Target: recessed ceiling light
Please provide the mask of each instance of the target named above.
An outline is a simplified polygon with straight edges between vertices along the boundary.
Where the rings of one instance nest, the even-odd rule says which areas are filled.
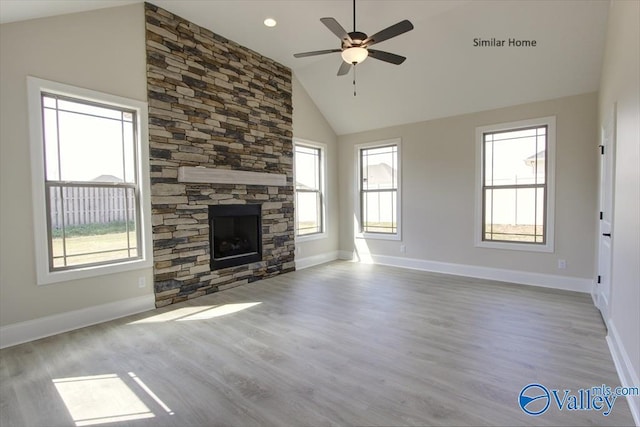
[[[268,27],[275,27],[277,24],[276,20],[272,18],[266,18],[264,21],[264,25]]]

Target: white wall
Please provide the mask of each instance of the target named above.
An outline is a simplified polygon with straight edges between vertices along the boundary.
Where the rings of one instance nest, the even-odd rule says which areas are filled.
[[[600,123],[604,122],[614,103],[617,103],[617,132],[615,165],[613,242],[613,255],[610,312],[610,318],[606,320],[609,327],[609,341],[622,381],[637,387],[640,383],[640,23],[640,1],[612,1],[610,10],[599,102]],[[640,426],[640,397],[636,397],[632,406],[636,422]]]
[[[296,241],[296,266],[299,268],[331,260],[337,258],[339,229],[338,207],[339,201],[338,197],[339,189],[337,161],[338,151],[337,138],[334,132],[311,98],[294,75],[292,79],[293,95],[293,129],[294,141],[296,138],[326,144],[326,187],[325,192],[327,237],[319,239],[300,242]]]
[[[143,4],[1,25],[0,30],[0,210],[0,323],[5,341],[8,326],[24,325],[26,321],[64,314],[92,307],[135,299],[153,302],[152,270],[150,269],[42,286],[36,286],[32,211],[26,79],[28,75],[138,100],[146,102],[146,79],[144,17]],[[138,288],[139,277],[146,278],[146,287]]]
[[[593,93],[382,129],[339,137],[340,191],[341,251],[354,251],[353,235],[355,188],[354,168],[355,144],[400,137],[402,141],[402,241],[365,240],[357,239],[356,251],[365,259],[368,251],[375,262],[380,256],[387,263],[429,268],[436,267],[448,272],[489,277],[496,272],[489,269],[507,270],[499,279],[527,282],[588,292],[594,273],[595,222],[597,205],[597,95]],[[541,117],[557,116],[556,169],[555,253],[544,253],[478,248],[474,246],[474,200],[476,166],[475,127]],[[566,259],[567,269],[558,270],[558,259]],[[406,254],[400,251],[401,244],[406,246]]]

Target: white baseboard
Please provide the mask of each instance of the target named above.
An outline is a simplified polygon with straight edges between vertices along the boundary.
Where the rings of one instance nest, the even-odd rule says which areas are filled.
[[[355,259],[355,256],[353,251],[346,251],[340,250],[342,251],[338,251],[338,259],[343,260],[351,261]]]
[[[610,319],[607,323],[608,333],[606,339],[620,380],[623,387],[640,387],[639,373],[635,371],[628,354],[613,322]],[[640,396],[627,396],[627,401],[629,406],[636,426],[640,426]]]
[[[590,290],[591,295],[594,305],[598,308],[600,308],[600,301],[599,294],[596,281],[593,281],[591,291]]]
[[[339,259],[339,251],[334,251],[325,253],[308,257],[297,259],[295,260],[295,264],[296,270],[300,270],[329,262]]]
[[[451,263],[400,257],[370,254],[371,263],[378,264],[454,275],[523,284],[565,290],[586,293],[590,293],[592,285],[592,279],[571,277],[521,271]],[[346,251],[340,251],[340,259],[351,259],[350,253]]]
[[[0,349],[50,336],[134,314],[155,309],[155,295],[151,294],[124,300],[85,308],[53,315],[0,327]]]

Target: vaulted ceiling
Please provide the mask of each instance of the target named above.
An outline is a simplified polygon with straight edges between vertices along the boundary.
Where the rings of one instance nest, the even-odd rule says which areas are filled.
[[[443,0],[357,0],[357,29],[370,35],[403,19],[410,19],[415,30],[376,45],[376,49],[400,54],[408,58],[402,65],[396,66],[369,58],[357,67],[357,97],[353,95],[353,73],[341,77],[335,76],[342,59],[338,53],[295,60],[293,53],[314,50],[340,48],[340,41],[318,19],[333,16],[348,32],[353,30],[353,6],[351,0],[151,0],[157,5],[290,67],[338,135],[589,92],[598,90],[605,37],[609,1],[532,0],[528,1]],[[0,5],[2,23],[139,2],[135,0],[98,1],[36,0],[1,0]],[[535,40],[536,47],[508,47],[508,39]],[[474,39],[506,41],[504,46],[474,46]],[[264,27],[263,19],[273,17],[279,23],[273,28]]]

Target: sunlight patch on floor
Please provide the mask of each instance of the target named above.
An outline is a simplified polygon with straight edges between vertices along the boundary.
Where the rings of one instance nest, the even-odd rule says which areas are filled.
[[[251,302],[247,303],[237,303],[217,305],[186,307],[182,307],[153,316],[128,323],[130,325],[152,323],[157,323],[173,321],[182,321],[205,320],[223,316],[241,311],[260,304],[262,302]]]
[[[128,374],[153,400],[164,410],[170,415],[174,415],[174,412],[154,393],[134,372],[129,372]]]
[[[178,320],[180,321],[203,320],[223,316],[241,311],[257,305],[262,303],[258,302],[252,302],[250,303],[246,303],[226,304],[219,306],[215,306],[207,310],[196,313]]]
[[[162,313],[149,317],[132,322],[129,323],[129,325],[150,323],[159,323],[173,321],[195,314],[199,312],[207,310],[215,306],[195,306],[193,307],[184,307],[178,308]]]
[[[75,423],[78,427],[108,423],[150,418],[156,417],[153,413],[124,382],[118,375],[114,374],[55,379],[52,380]]]

